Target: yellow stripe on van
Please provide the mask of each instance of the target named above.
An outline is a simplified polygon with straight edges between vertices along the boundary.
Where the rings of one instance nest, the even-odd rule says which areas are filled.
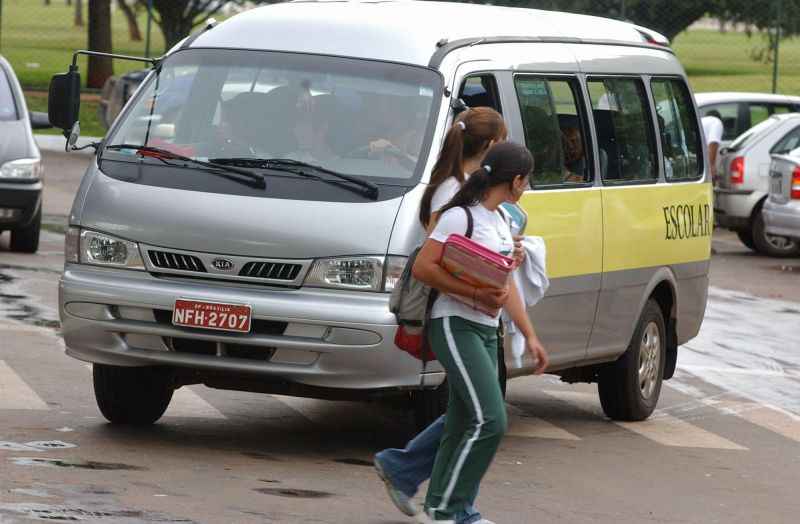
[[[520,206],[524,208],[528,215],[526,234],[545,237],[547,251],[547,271],[550,278],[566,277],[587,274],[599,274],[602,270],[602,206],[600,190],[586,189],[580,190],[528,191],[521,199]]]
[[[602,188],[605,231],[604,238],[604,272],[704,261],[710,259],[711,237],[713,230],[713,209],[710,183],[684,183],[632,187]]]
[[[547,191],[529,191],[522,197],[520,204],[528,214],[526,234],[542,236],[546,242],[548,275],[552,278],[567,277],[621,270],[634,269],[709,260],[713,217],[710,183],[686,183]]]

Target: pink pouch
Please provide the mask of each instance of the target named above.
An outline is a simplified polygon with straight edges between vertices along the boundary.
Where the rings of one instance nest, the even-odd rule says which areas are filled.
[[[444,244],[440,265],[455,277],[465,281],[477,287],[490,287],[501,288],[505,286],[513,268],[513,259],[499,254],[472,240],[460,234],[451,234],[447,239]],[[472,306],[472,298],[463,297],[456,295],[451,295],[455,298]],[[494,317],[495,312],[483,311]]]

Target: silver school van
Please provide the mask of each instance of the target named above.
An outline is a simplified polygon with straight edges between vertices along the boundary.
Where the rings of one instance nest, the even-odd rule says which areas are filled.
[[[81,183],[70,217],[65,270],[60,283],[60,309],[67,354],[94,364],[94,386],[100,410],[111,422],[150,423],[162,416],[174,389],[188,384],[331,399],[404,395],[423,422],[439,412],[445,375],[436,363],[423,364],[394,347],[395,324],[387,300],[409,252],[424,239],[417,219],[421,196],[460,97],[469,106],[493,106],[506,117],[512,140],[528,144],[538,162],[534,187],[520,202],[530,216],[528,233],[546,237],[552,288],[531,315],[551,356],[551,371],[568,381],[599,382],[604,409],[614,419],[645,419],[655,407],[663,379],[673,376],[678,346],[698,334],[706,302],[712,214],[698,117],[684,71],[663,37],[632,25],[610,20],[552,12],[430,2],[330,3],[303,2],[268,6],[245,12],[185,40],[161,59],[113,125]],[[51,109],[70,127],[70,96],[55,96]]]

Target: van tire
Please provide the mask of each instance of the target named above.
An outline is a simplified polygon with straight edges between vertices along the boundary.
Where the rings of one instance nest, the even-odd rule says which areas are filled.
[[[11,231],[10,249],[12,252],[27,253],[36,253],[37,249],[38,251],[42,217],[41,207],[29,225]]]
[[[736,233],[740,241],[748,248],[753,251],[757,251],[753,239],[753,232],[749,229],[745,230],[737,230]]]
[[[420,390],[414,393],[412,398],[413,402],[414,418],[415,426],[418,433],[426,428],[447,411],[449,392],[446,378],[437,388]]]
[[[616,361],[605,366],[600,372],[598,382],[598,390],[603,411],[610,419],[625,421],[639,421],[647,419],[656,407],[662,386],[666,352],[667,334],[662,311],[655,299],[649,298],[644,308],[627,351]]]
[[[772,257],[780,258],[791,257],[800,254],[800,243],[796,242],[784,237],[766,235],[763,212],[760,208],[753,217],[752,226],[752,233],[755,249],[758,253]]]
[[[96,401],[101,412],[106,419],[113,424],[142,426],[154,424],[166,410],[171,400],[174,389],[174,374],[169,368],[159,367],[122,367],[99,364],[93,364],[93,382]]]

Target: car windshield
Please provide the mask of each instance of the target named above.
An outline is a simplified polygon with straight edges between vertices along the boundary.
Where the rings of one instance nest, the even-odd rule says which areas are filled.
[[[177,53],[165,60],[160,70],[151,75],[107,141],[110,146],[149,146],[201,161],[239,160],[242,166],[249,159],[289,159],[378,183],[410,186],[417,182],[422,169],[442,89],[441,76],[434,71],[420,67],[314,55],[238,50],[189,49]],[[104,150],[103,159],[120,161],[140,159],[135,148],[118,147]]]
[[[752,138],[775,125],[778,121],[776,117],[771,117],[750,128],[734,140],[731,144],[728,149],[735,151],[742,149],[750,140]]]

